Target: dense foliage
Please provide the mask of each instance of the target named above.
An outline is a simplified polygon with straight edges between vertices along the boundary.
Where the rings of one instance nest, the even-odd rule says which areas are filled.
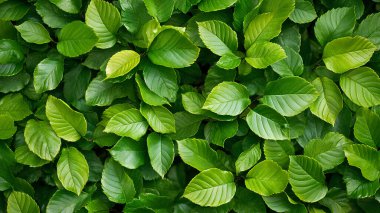
[[[117,0],[0,0],[0,212],[134,212],[377,212],[380,207],[380,128],[380,0]]]

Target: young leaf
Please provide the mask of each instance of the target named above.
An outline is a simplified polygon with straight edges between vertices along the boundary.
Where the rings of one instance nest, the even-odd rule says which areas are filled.
[[[29,213],[36,213],[40,212],[39,206],[37,204],[28,194],[21,192],[14,191],[9,195],[7,205],[7,212],[10,213],[28,212]]]
[[[89,167],[87,162],[85,158],[82,153],[73,147],[63,149],[60,157],[57,164],[57,175],[64,188],[69,191],[76,193],[79,196],[81,192],[88,180],[89,174]]]
[[[106,79],[119,77],[127,74],[140,63],[140,56],[139,54],[132,50],[123,50],[113,55],[107,63],[106,72]]]
[[[140,142],[135,141],[128,138],[121,138],[112,149],[109,150],[113,158],[114,159],[123,166],[129,169],[135,169],[141,166],[145,163],[145,149],[144,145]]]
[[[49,43],[51,40],[49,33],[43,25],[37,22],[31,21],[26,21],[21,24],[15,27],[20,33],[22,38],[26,41],[30,43],[40,44]]]
[[[311,158],[304,156],[290,156],[289,173],[289,182],[292,187],[292,191],[295,193],[297,197],[306,202],[316,202],[324,198],[328,190],[328,189],[325,183],[325,177],[320,164],[315,160]]]
[[[225,0],[221,2],[217,0],[202,0],[199,4],[198,6],[201,11],[205,12],[209,12],[221,10],[225,9],[231,6],[237,2],[237,0]]]
[[[168,171],[172,164],[174,160],[174,153],[175,155],[173,141],[168,137],[167,136],[155,133],[152,133],[148,135],[147,140],[147,144],[148,152],[151,164],[154,170],[162,177],[166,176],[165,175]]]
[[[284,116],[292,116],[296,115],[300,113],[306,109],[318,98],[319,94],[313,85],[304,79],[299,77],[285,77],[268,83],[265,89],[265,93],[261,101],[265,104],[271,107]]]
[[[236,191],[236,187],[233,174],[230,172],[220,170],[220,169],[213,168],[201,172],[192,179],[185,189],[183,196],[184,197],[199,205],[204,206],[218,206],[222,205],[231,201],[234,196]]]
[[[376,46],[366,38],[359,36],[353,37],[344,37],[336,39],[328,43],[325,47],[323,53],[323,60],[327,68],[332,71],[336,73],[343,73],[351,69],[357,68],[367,63],[376,49]]]
[[[235,163],[236,171],[236,173],[241,173],[239,172],[245,171],[249,169],[253,166],[260,160],[261,156],[261,154],[260,143],[255,143],[257,144],[254,144],[246,150],[241,153]]]
[[[144,0],[145,5],[149,14],[154,17],[160,22],[164,22],[168,20],[171,16],[173,12],[175,1],[176,0]]]
[[[248,51],[247,49],[247,54],[245,59],[251,66],[255,68],[262,69],[267,67],[287,57],[285,52],[282,48],[282,47],[277,44],[269,42],[258,42],[249,47]]]
[[[96,47],[103,49],[109,48],[113,46],[116,42],[116,34],[118,30],[121,25],[121,18],[119,12],[116,7],[109,3],[103,0],[92,0],[87,8],[85,16],[86,24],[93,29],[96,35],[99,39],[97,42]]]
[[[372,112],[369,110],[362,108],[362,109],[358,110],[356,115],[356,119],[354,127],[354,134],[356,139],[365,144],[374,147],[379,147],[380,145],[380,131],[377,131],[377,129],[380,125],[380,118],[376,113]]]
[[[176,132],[175,125],[175,120],[173,115],[169,110],[162,106],[152,106],[142,103],[141,102],[140,111],[141,113],[155,132],[166,134],[164,133],[174,133]]]
[[[33,73],[34,81],[33,80],[34,87],[37,93],[41,93],[47,91],[52,90],[58,87],[63,78],[64,68],[64,59],[61,57],[56,57],[52,58],[47,58],[38,63]]]
[[[108,123],[104,131],[109,133],[113,133],[118,135],[121,136],[129,137],[135,140],[140,140],[141,137],[146,133],[148,126],[148,124],[144,118],[137,109],[130,109],[123,111],[113,116]]]
[[[85,135],[87,131],[87,122],[85,118],[82,113],[72,110],[69,105],[68,105],[63,101],[53,96],[49,96],[46,105],[46,115],[53,129],[59,137],[65,140],[73,142],[78,141],[81,137]]]
[[[217,114],[222,115],[229,115],[234,116],[238,115],[244,111],[244,110],[251,102],[249,98],[249,94],[247,90],[243,85],[233,82],[222,82],[212,89],[211,93],[207,97],[202,109],[206,109]]]
[[[273,161],[269,160],[264,160],[259,163],[252,168],[248,173],[245,180],[245,184],[247,188],[263,196],[268,196],[279,193],[285,190],[288,183],[288,175],[286,171],[281,168],[278,164]]]

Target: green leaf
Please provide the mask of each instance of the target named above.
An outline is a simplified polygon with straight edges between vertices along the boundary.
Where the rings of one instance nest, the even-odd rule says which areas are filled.
[[[375,106],[380,104],[380,89],[378,86],[380,82],[380,79],[376,72],[370,68],[366,67],[362,67],[350,71],[341,75],[340,80],[340,85],[342,89],[345,94],[351,101],[360,106],[367,107]]]
[[[144,80],[146,84],[146,85],[150,90],[155,92],[158,95],[164,98],[166,98],[171,102],[175,102],[177,96],[177,92],[179,88],[178,86],[177,79],[177,75],[174,69],[155,65],[151,63],[144,67],[143,74]]]
[[[25,129],[24,135],[25,137],[25,141],[31,151],[39,157],[46,160],[50,161],[54,159],[60,151],[61,141],[59,137],[55,133],[48,123],[44,121],[37,121],[32,119],[27,122]]]
[[[121,18],[119,12],[115,6],[110,3],[103,0],[92,0],[87,8],[85,16],[86,24],[93,29],[96,35],[99,39],[97,42],[96,47],[103,49],[110,48],[115,44],[117,40],[115,36],[118,30],[121,25]]]
[[[252,110],[247,114],[246,120],[249,127],[255,134],[262,138],[272,140],[285,140],[289,138],[289,130],[285,128],[288,124],[286,119],[280,114],[271,108],[265,105],[258,105]]]
[[[276,14],[272,13],[264,13],[258,15],[253,18],[249,24],[244,32],[244,45],[245,49],[249,49],[254,43],[262,42],[263,41],[268,41],[275,37],[279,35],[281,31],[281,23],[275,22],[275,18]]]
[[[57,175],[64,188],[69,191],[76,193],[79,196],[81,192],[88,180],[89,174],[89,167],[87,162],[85,158],[82,153],[73,147],[63,149],[60,157],[57,163]]]
[[[229,115],[234,116],[238,115],[244,111],[244,110],[251,102],[249,98],[249,94],[247,90],[243,85],[233,82],[222,82],[213,88],[211,92],[207,97],[202,109],[206,109],[217,114],[222,115]]]
[[[219,146],[224,147],[224,143],[226,139],[231,138],[237,133],[238,129],[238,124],[237,120],[233,120],[235,121],[212,121],[207,123],[204,129],[204,133],[205,137],[208,142]]]
[[[9,94],[5,96],[0,99],[0,114],[8,114],[14,121],[18,121],[22,120],[28,116],[32,114],[29,103],[23,95],[19,93],[12,93],[14,94]]]
[[[14,0],[10,1],[7,1],[0,4],[0,20],[5,21],[16,21],[21,19],[26,15],[30,8],[30,6],[22,1],[18,0]]]
[[[207,94],[209,94],[213,88],[224,81],[234,81],[236,76],[236,71],[234,70],[227,70],[220,68],[217,66],[213,66],[207,71],[207,75],[205,79],[204,86],[204,92]]]
[[[142,100],[146,103],[153,106],[159,106],[165,104],[169,104],[167,100],[165,98],[161,97],[154,92],[148,88],[146,84],[139,74],[136,74],[135,76],[135,80],[139,89],[141,96]]]
[[[306,109],[318,98],[319,94],[313,85],[304,79],[299,77],[285,77],[268,83],[265,89],[265,93],[261,101],[265,104],[271,107],[284,116],[292,116],[296,115],[300,113]]]
[[[114,159],[123,166],[129,169],[135,169],[141,166],[145,163],[145,148],[143,143],[135,141],[131,139],[122,137],[116,144],[113,148],[109,150],[113,158]]]
[[[72,103],[84,97],[87,88],[91,79],[91,71],[87,69],[80,65],[75,67],[68,72],[64,75],[64,83],[63,92],[65,99],[71,103]],[[74,82],[73,79],[77,79]]]
[[[331,212],[346,212],[351,210],[351,205],[350,207],[348,196],[347,198],[346,192],[337,188],[331,188],[328,192],[325,198],[318,202],[322,205],[325,206],[330,209]]]
[[[9,39],[1,39],[0,42],[0,64],[17,63],[22,62],[24,59],[24,52],[20,44],[13,40]]]
[[[132,50],[124,50],[119,52],[118,52],[111,57],[107,64],[106,71],[106,75],[107,75],[106,79],[119,77],[127,74],[140,63],[140,55],[136,52]]]
[[[329,170],[334,168],[344,162],[345,157],[344,153],[343,148],[352,143],[352,142],[339,133],[331,132],[327,134],[323,139],[314,139],[309,141],[304,148],[304,155],[312,158],[318,161],[322,167],[323,170]]]
[[[380,125],[380,118],[377,114],[366,109],[362,108],[363,109],[358,110],[356,114],[356,119],[354,127],[354,134],[356,139],[361,142],[365,144],[373,147],[380,146],[380,131],[377,131],[377,129]]]
[[[347,195],[352,198],[365,198],[373,196],[377,192],[380,187],[380,185],[379,180],[371,181],[366,180],[368,179],[363,178],[359,171],[347,168],[346,168],[343,174],[343,179],[346,184],[346,187]]]
[[[281,193],[269,196],[263,196],[263,199],[266,205],[272,210],[276,212],[293,212],[306,213],[308,212],[306,208],[303,204],[299,204],[296,202],[291,198],[284,192],[285,193]]]
[[[145,5],[149,14],[154,17],[160,22],[164,22],[168,20],[171,16],[173,12],[175,1],[173,0],[144,0]]]
[[[127,202],[132,200],[136,193],[134,183],[132,179],[128,175],[125,169],[116,162],[111,159],[106,161],[104,169],[102,175],[101,183],[103,191],[106,195],[110,201],[123,204]]]
[[[245,184],[247,188],[263,196],[268,196],[279,193],[285,190],[285,189],[288,184],[288,175],[286,171],[281,169],[281,167],[275,162],[271,160],[264,160],[259,163],[252,168],[248,173],[245,180]]]
[[[49,0],[50,2],[54,4],[62,10],[68,13],[73,13],[75,14],[79,12],[82,5],[82,0]]]
[[[179,32],[173,29],[167,29],[160,32],[153,41],[148,50],[148,56],[151,61],[155,64],[160,65],[167,67],[174,68],[180,68],[187,67],[194,63],[198,57],[200,49],[190,42],[191,41]]]
[[[21,72],[23,68],[23,64],[21,63],[10,63],[6,64],[0,64],[0,76],[14,76]]]
[[[143,25],[147,22],[153,18],[148,14],[144,1],[138,0],[119,0],[121,8],[122,8],[121,15],[121,21],[122,23],[128,31],[134,34],[138,32]]]
[[[223,55],[217,62],[216,65],[221,68],[223,69],[227,69],[227,70],[236,68],[240,65],[241,61],[241,58],[238,56],[234,54],[225,54],[227,55]]]
[[[223,22],[215,20],[210,20],[212,21],[198,22],[199,35],[201,39],[207,48],[217,55],[222,56],[226,54],[232,54],[236,51],[238,46],[238,42],[236,32],[231,29],[228,25]]]
[[[173,141],[168,137],[167,136],[155,133],[152,133],[148,135],[147,140],[147,144],[148,152],[151,164],[154,170],[163,178],[170,168],[174,160],[174,156],[175,154]]]
[[[303,61],[303,60],[300,54],[296,52],[293,48],[286,46],[284,48],[287,57],[271,65],[272,69],[278,74],[283,77],[288,76],[298,76],[302,74],[304,70]]]
[[[25,145],[20,145],[22,146],[18,146],[15,150],[15,158],[18,163],[30,166],[31,167],[39,167],[48,163],[50,162],[42,159],[37,156],[37,155],[30,151],[28,147]]]
[[[315,160],[311,158],[304,156],[290,156],[289,173],[289,182],[292,187],[293,192],[303,201],[308,202],[316,202],[324,198],[328,190],[328,189],[325,183],[325,177],[323,173],[321,165]]]
[[[84,54],[90,51],[95,45],[98,42],[98,38],[92,29],[82,22],[80,21],[74,21],[62,27],[64,28],[59,32],[58,37],[59,42],[57,44],[57,48],[60,53],[65,56],[70,57],[76,57],[80,55]]]
[[[0,114],[0,119],[2,123],[2,124],[0,127],[0,139],[2,140],[10,138],[16,133],[17,129],[18,128],[14,125],[14,121],[12,117],[8,114]]]
[[[222,1],[214,0],[203,0],[198,4],[198,8],[202,11],[205,12],[209,12],[221,10],[225,9],[229,7],[230,7],[238,1],[236,0],[225,0],[221,2]]]
[[[74,20],[74,16],[65,12],[60,9],[55,5],[49,2],[49,0],[37,0],[36,4],[35,2],[36,11],[42,18],[43,22],[47,25],[52,28],[61,28],[65,26],[67,24]]]
[[[356,31],[355,30],[355,35],[359,35],[368,39],[374,44],[378,47],[376,48],[379,49],[380,47],[380,13],[374,13],[376,14],[371,14],[366,17],[359,25]]]
[[[15,27],[20,33],[22,38],[26,41],[30,43],[40,44],[49,43],[51,40],[49,33],[43,25],[37,22],[31,21],[26,21],[21,24]]]
[[[186,111],[197,115],[206,113],[204,112],[206,111],[202,109],[203,103],[204,105],[205,100],[204,96],[196,92],[185,92],[187,93],[182,93],[182,104],[184,108]]]
[[[8,196],[7,211],[9,213],[17,213],[21,212],[26,213],[37,213],[41,212],[36,202],[28,194],[21,192],[14,191]]]
[[[316,79],[312,82],[316,89],[320,94],[316,101],[310,106],[310,111],[315,115],[321,119],[333,125],[334,125],[337,118],[340,112],[343,108],[343,98],[340,91],[338,86],[334,82],[328,78],[323,77]]]
[[[178,147],[178,152],[182,160],[187,164],[195,168],[200,171],[206,170],[211,168],[215,168],[219,167],[218,157],[216,152],[211,148],[206,140],[198,139],[192,139],[188,138],[186,139],[177,141]]]
[[[260,160],[261,156],[261,154],[260,143],[255,143],[257,144],[254,144],[246,150],[243,151],[238,157],[235,163],[236,171],[236,173],[241,173],[239,172],[245,171],[251,168]]]
[[[84,192],[82,192],[82,194],[78,196],[75,194],[71,192],[64,190],[57,190],[52,196],[49,201],[47,205],[46,210],[47,213],[64,212],[74,212],[79,210],[89,198],[90,195]]]
[[[187,112],[178,112],[174,114],[175,124],[175,130],[177,131],[169,136],[173,139],[178,140],[189,138],[194,136],[198,131],[202,121],[204,118],[203,116],[195,115],[191,114]]]
[[[53,58],[47,58],[38,63],[34,71],[34,82],[33,80],[34,87],[37,93],[41,93],[47,91],[56,89],[62,80],[63,76],[64,68],[64,61],[62,57],[57,57]]]
[[[25,72],[21,72],[13,76],[5,77],[0,77],[0,92],[3,93],[16,92],[21,90],[28,84],[30,80],[30,75],[27,73]]]
[[[129,137],[135,140],[139,140],[146,133],[148,126],[148,124],[144,118],[137,109],[129,109],[118,113],[111,118],[106,127],[104,131],[108,133],[113,133],[117,135],[122,136]]]
[[[369,146],[362,144],[351,144],[353,145],[346,146],[344,150],[344,152],[348,161],[349,165],[356,167],[360,169],[363,176],[365,178],[370,181],[374,181],[379,179],[380,175],[380,157],[379,152],[375,149]]]
[[[295,3],[295,8],[291,15],[289,17],[293,22],[301,24],[312,22],[317,16],[316,12],[312,3],[306,0],[296,0]]]
[[[342,37],[351,35],[355,26],[356,20],[355,13],[353,8],[344,7],[340,8],[333,9],[328,11],[317,19],[314,29],[316,38],[323,47],[329,42],[335,39]]]
[[[255,68],[262,69],[267,67],[287,57],[285,52],[280,45],[270,42],[257,42],[252,45],[247,51],[245,60],[253,67]]]
[[[192,179],[189,183],[185,189],[183,196],[193,202],[201,206],[211,206],[213,207],[222,205],[231,201],[234,196],[236,191],[236,187],[233,174],[230,172],[220,170],[220,169],[213,168],[201,172]]]
[[[87,133],[87,122],[85,118],[82,113],[72,110],[70,106],[60,99],[56,98],[53,96],[49,96],[46,105],[46,115],[53,129],[59,137],[65,140],[69,141],[74,142],[78,140]]]
[[[173,115],[169,110],[162,106],[152,106],[142,103],[141,102],[140,111],[141,113],[148,123],[155,132],[166,134],[167,133],[175,133],[176,129],[175,128],[175,120]]]
[[[271,160],[277,163],[283,168],[288,168],[289,162],[289,156],[295,154],[295,149],[291,141],[287,140],[283,141],[265,140],[264,145],[263,152],[264,150],[265,159],[270,160]]]
[[[325,47],[323,53],[323,60],[326,65],[328,69],[336,73],[343,73],[351,69],[357,68],[365,64],[369,61],[373,54],[376,49],[376,46],[366,38],[359,36],[353,37],[344,37],[336,39],[328,43]]]

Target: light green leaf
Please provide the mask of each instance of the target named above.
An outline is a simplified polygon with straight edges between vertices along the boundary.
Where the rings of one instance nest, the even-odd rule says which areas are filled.
[[[241,153],[240,154],[237,159],[235,163],[236,171],[236,173],[241,173],[239,172],[245,171],[249,169],[255,165],[260,159],[261,158],[261,154],[260,143],[255,143],[257,144],[254,144],[246,150]]]
[[[359,25],[356,31],[355,32],[356,35],[359,35],[364,37],[368,39],[374,44],[377,46],[377,49],[380,49],[380,13],[374,13],[376,14],[371,14],[366,17]]]
[[[312,22],[317,16],[316,12],[312,3],[306,0],[296,0],[295,3],[295,8],[291,15],[289,17],[293,22],[301,24]]]
[[[198,22],[198,28],[200,37],[204,44],[208,48],[217,55],[222,56],[226,54],[233,54],[237,50],[238,44],[237,36],[236,32],[232,30],[233,29],[223,22],[215,20],[210,20],[212,21]]]
[[[370,181],[374,181],[379,179],[380,175],[380,153],[375,149],[369,146],[362,144],[351,144],[353,145],[346,146],[344,150],[344,152],[348,161],[349,165],[356,167],[360,169],[363,176],[365,178]]]
[[[71,147],[62,149],[61,155],[57,163],[57,175],[64,188],[67,190],[75,193],[79,196],[81,192],[88,180],[89,174],[89,167],[87,162],[85,158],[82,153],[73,147]]]
[[[304,148],[304,155],[312,158],[318,161],[322,167],[323,170],[329,170],[334,168],[344,162],[345,157],[343,149],[346,146],[352,143],[352,142],[342,135],[338,133],[334,132],[329,132],[331,133],[326,134],[323,139],[314,139],[309,141]]]
[[[288,76],[298,76],[302,74],[304,69],[303,60],[300,54],[296,52],[293,48],[286,46],[282,49],[284,49],[287,56],[287,57],[271,65],[272,69],[278,74],[283,77]]]
[[[354,8],[342,7],[344,8],[339,8],[333,9],[328,11],[317,19],[314,29],[316,38],[323,47],[329,42],[337,38],[351,35],[355,26],[356,20],[355,11],[354,13]]]
[[[79,197],[75,194],[71,192],[64,190],[59,190],[54,193],[50,199],[48,205],[47,203],[46,212],[49,213],[64,212],[66,213],[78,211],[88,200],[90,196],[90,195],[83,191]]]
[[[336,73],[343,73],[351,69],[357,68],[367,63],[376,49],[376,46],[366,38],[359,36],[353,37],[344,37],[336,39],[328,43],[325,47],[323,53],[323,60],[327,68],[332,71]]]
[[[19,0],[14,0],[10,1],[7,1],[0,4],[0,20],[5,21],[16,21],[21,19],[26,15],[30,8],[30,6],[24,2]]]
[[[143,143],[135,141],[131,139],[122,137],[116,144],[115,144],[113,148],[109,150],[113,158],[114,159],[123,166],[129,169],[135,169],[141,166],[145,163],[145,147]]]
[[[207,123],[204,129],[204,133],[205,137],[208,142],[219,146],[224,147],[224,143],[226,139],[231,138],[237,133],[238,129],[238,124],[237,120],[233,120],[235,121],[212,121]]]
[[[155,92],[158,95],[164,98],[166,98],[171,102],[175,102],[177,96],[177,92],[179,88],[178,86],[177,79],[177,75],[174,69],[155,65],[151,63],[144,67],[143,74],[144,80],[147,86],[150,90]]]
[[[250,47],[247,51],[245,60],[253,67],[255,68],[262,69],[267,67],[287,57],[285,52],[280,45],[270,42],[257,42],[250,46]]]
[[[206,170],[212,168],[217,168],[219,164],[217,153],[211,148],[206,140],[198,139],[192,139],[188,138],[186,139],[177,141],[178,147],[178,152],[182,160],[187,164],[195,168],[200,171]]]
[[[170,135],[171,138],[177,140],[193,137],[198,131],[201,123],[204,118],[203,116],[190,114],[190,113],[182,111],[183,112],[178,112],[174,114],[175,122],[175,128],[176,132],[175,133]]]
[[[265,157],[265,159],[270,160],[272,160],[277,163],[283,168],[288,168],[289,162],[289,156],[295,154],[295,149],[291,141],[287,140],[281,141],[275,140],[277,141],[271,140],[266,140],[264,143],[264,147],[263,149]]]
[[[92,29],[82,22],[80,21],[74,21],[62,27],[64,28],[59,32],[58,37],[59,42],[57,44],[57,48],[60,53],[68,57],[76,57],[80,55],[84,54],[90,51],[94,47],[98,40],[98,38]]]
[[[229,7],[230,7],[238,1],[236,0],[225,0],[221,1],[215,0],[203,0],[198,4],[198,8],[202,11],[205,12],[209,12],[221,10],[225,9]]]
[[[41,93],[47,91],[57,88],[61,81],[62,81],[64,69],[64,62],[63,57],[56,57],[52,58],[47,58],[38,63],[34,71],[34,82],[33,80],[34,87],[37,93]]]
[[[21,192],[14,191],[9,195],[7,205],[7,212],[10,213],[18,213],[22,212],[23,213],[37,213],[41,212],[37,204],[33,199],[32,197],[25,193]]]
[[[356,119],[354,127],[354,134],[356,139],[365,144],[373,147],[380,146],[380,131],[376,128],[380,127],[380,118],[376,113],[372,112],[369,110],[363,108],[359,110],[358,110],[356,114]]]
[[[61,28],[65,26],[67,24],[74,20],[75,17],[72,15],[63,11],[60,9],[55,5],[49,2],[49,0],[37,0],[36,4],[35,2],[36,11],[42,18],[43,22],[52,28]]]
[[[87,8],[85,16],[86,24],[93,29],[96,35],[99,39],[97,42],[96,47],[103,49],[110,48],[115,44],[117,40],[115,36],[118,30],[121,25],[121,18],[119,12],[115,6],[110,3],[103,0],[92,0]]]
[[[203,171],[194,177],[189,183],[185,189],[183,196],[184,197],[197,204],[203,206],[210,206],[214,207],[222,205],[231,201],[234,196],[236,191],[236,187],[233,174],[230,172],[220,170],[220,169],[213,168]]]
[[[297,197],[306,202],[316,202],[324,198],[328,190],[328,189],[325,183],[325,177],[320,164],[315,160],[311,158],[304,156],[290,156],[289,173],[289,182],[292,187],[293,192],[295,193]]]
[[[148,135],[147,140],[147,144],[148,152],[151,164],[154,170],[163,178],[170,168],[174,160],[174,156],[175,154],[173,141],[167,136],[155,133],[152,133]]]
[[[135,80],[139,89],[141,95],[141,99],[146,103],[153,106],[160,106],[164,104],[169,104],[169,103],[165,98],[161,97],[154,92],[148,88],[146,84],[139,74],[136,74],[135,76]]]
[[[18,121],[22,120],[33,113],[31,111],[29,102],[25,99],[23,95],[19,93],[12,93],[14,94],[9,94],[5,96],[0,99],[0,114],[8,114],[14,121]]]
[[[245,180],[245,184],[247,188],[263,196],[268,196],[279,193],[285,190],[285,189],[288,184],[288,176],[287,172],[280,167],[277,163],[271,160],[264,160],[259,163],[252,168],[248,173]]]
[[[0,140],[2,140],[10,138],[16,133],[17,129],[18,128],[14,125],[14,121],[12,117],[8,114],[0,114],[0,120],[2,124],[0,127]]]
[[[102,175],[101,183],[103,191],[106,195],[110,201],[123,204],[127,202],[132,200],[136,193],[136,192],[133,180],[129,177],[125,169],[112,159],[106,161],[104,169]]]
[[[122,136],[129,137],[135,140],[139,140],[146,133],[148,126],[148,124],[144,118],[137,109],[129,109],[124,111],[123,111],[113,116],[108,123],[104,131],[109,133],[113,133],[117,135]]]
[[[165,134],[166,133],[175,133],[176,129],[175,128],[175,120],[173,115],[169,110],[162,106],[152,106],[142,103],[141,102],[140,111],[141,113],[147,121],[149,125],[156,132]]]
[[[202,109],[206,109],[217,114],[222,115],[229,115],[234,116],[238,115],[244,111],[244,110],[251,102],[249,98],[249,94],[246,88],[242,85],[235,82],[222,82],[213,88],[211,92],[207,97]]]
[[[300,113],[306,109],[318,98],[319,94],[313,85],[304,79],[299,77],[285,77],[268,83],[265,89],[265,93],[261,101],[265,104],[271,107],[284,116],[292,116],[296,115]]]
[[[75,111],[67,104],[63,101],[53,96],[49,96],[46,105],[46,115],[53,129],[59,137],[65,140],[73,142],[78,141],[81,137],[85,135],[87,131],[87,122],[85,118],[82,113]]]
[[[227,70],[236,68],[240,65],[241,61],[241,58],[238,56],[234,54],[225,54],[217,61],[216,65],[221,68],[223,69],[227,69]]]
[[[50,162],[42,159],[37,156],[37,155],[30,151],[27,145],[20,145],[22,146],[18,146],[15,150],[15,159],[18,163],[30,166],[31,167],[39,167],[48,163]]]
[[[106,79],[119,77],[127,74],[140,63],[140,55],[136,52],[132,50],[123,50],[113,55],[110,59],[107,64],[106,71],[106,75],[107,75]]]
[[[167,67],[174,68],[180,68],[187,67],[194,63],[198,57],[200,49],[190,42],[190,40],[179,32],[173,29],[167,29],[160,32],[155,38],[150,46],[148,50],[148,56],[151,61],[155,64],[160,65]]]
[[[247,114],[246,120],[249,127],[255,134],[262,138],[272,140],[285,140],[289,138],[289,131],[286,127],[288,123],[286,119],[280,114],[271,108],[265,105],[258,105],[252,110]]]
[[[343,108],[343,98],[339,89],[339,88],[333,81],[326,77],[316,79],[312,82],[316,89],[320,94],[316,101],[310,106],[310,111],[315,115],[321,119],[333,125],[334,125],[337,118],[340,112]]]
[[[351,101],[360,106],[367,107],[371,107],[380,104],[380,89],[379,85],[380,83],[380,79],[376,72],[370,68],[366,67],[362,67],[350,71],[341,75],[340,80],[340,85],[342,89],[345,94]]]
[[[184,108],[186,111],[197,115],[206,113],[204,112],[206,111],[201,108],[204,104],[205,100],[204,96],[196,92],[185,92],[187,93],[182,93],[182,104]]]
[[[68,13],[72,13],[76,14],[79,13],[80,10],[82,5],[82,0],[49,0],[50,2],[54,4],[62,10]]]
[[[31,21],[26,21],[21,24],[15,27],[20,33],[22,38],[26,41],[30,43],[40,44],[49,43],[51,40],[49,33],[43,25],[37,22]]]
[[[168,20],[171,16],[173,12],[174,8],[175,0],[144,0],[145,5],[149,14],[154,17],[160,22],[164,22]]]
[[[44,121],[37,121],[32,119],[27,122],[25,129],[24,135],[25,137],[25,141],[30,151],[31,151],[39,157],[46,160],[50,161],[54,159],[56,155],[60,152],[61,140],[55,133],[48,123]]]

